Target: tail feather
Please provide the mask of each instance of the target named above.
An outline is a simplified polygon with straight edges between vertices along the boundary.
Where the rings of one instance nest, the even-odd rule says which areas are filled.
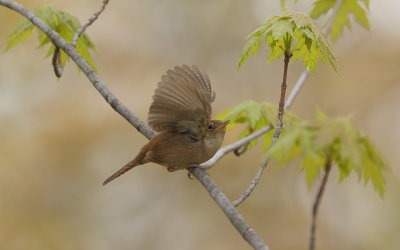
[[[136,157],[135,159],[128,163],[123,167],[119,170],[109,177],[103,182],[103,186],[120,176],[134,167],[138,165],[140,165],[140,163],[138,163]]]

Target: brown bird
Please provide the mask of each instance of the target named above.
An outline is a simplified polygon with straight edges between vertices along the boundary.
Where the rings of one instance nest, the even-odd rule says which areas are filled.
[[[196,164],[202,163],[210,159],[221,146],[225,132],[225,128],[229,121],[211,120],[211,103],[215,98],[215,92],[212,91],[210,81],[207,75],[203,73],[195,66],[190,67],[184,64],[182,67],[175,67],[174,70],[168,70],[166,75],[163,75],[153,96],[153,101],[150,107],[148,115],[148,122],[151,128],[159,133],[145,145],[142,148],[135,158],[103,182],[104,185],[118,177],[137,165],[153,162],[167,167],[167,171],[174,171],[191,167]]]

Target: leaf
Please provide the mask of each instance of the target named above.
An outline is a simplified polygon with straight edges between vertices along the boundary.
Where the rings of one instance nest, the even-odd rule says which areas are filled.
[[[315,2],[314,3],[314,7],[311,12],[310,15],[311,18],[315,19],[319,17],[327,12],[335,6],[336,0],[319,0]]]
[[[281,16],[272,16],[268,18],[254,31],[247,37],[247,42],[242,50],[238,64],[239,69],[252,53],[256,57],[260,43],[264,40],[269,50],[268,62],[274,61],[285,54],[293,55],[292,62],[300,58],[306,67],[313,73],[319,60],[331,66],[336,72],[336,60],[328,44],[325,40],[321,32],[315,26],[310,17],[303,13],[294,12]]]
[[[355,19],[355,21],[368,30],[370,29],[370,26],[366,11],[368,10],[369,6],[369,0],[347,0],[341,2],[335,17],[333,17],[332,29],[330,31],[329,35],[333,41],[336,41],[343,32],[344,27],[346,26],[351,30],[351,25],[350,16],[353,15]],[[311,12],[310,16],[315,19],[326,13],[335,7],[336,0],[319,0],[314,3],[314,7]]]
[[[282,165],[290,161],[295,157],[300,155],[304,152],[304,148],[301,145],[302,136],[304,136],[303,131],[305,127],[309,124],[306,122],[301,122],[299,124],[283,135],[283,133],[281,136],[272,147],[268,149],[265,156],[268,158],[270,157],[278,159],[281,165]]]
[[[240,124],[244,124],[247,126],[241,131],[240,138],[244,137],[264,127],[269,125],[274,126],[278,114],[278,110],[277,106],[271,104],[265,103],[258,103],[254,101],[250,100],[242,103],[219,114],[215,119],[224,120],[230,120],[230,124],[228,126],[228,130],[233,129],[236,125]],[[284,133],[285,129],[290,127],[299,120],[289,111],[285,111],[283,122],[284,122],[285,126],[282,131]],[[265,150],[265,145],[270,144],[273,132],[272,131],[263,135],[263,140],[264,148]],[[257,138],[250,143],[249,147],[253,146],[257,142]]]
[[[68,13],[49,5],[43,5],[34,10],[35,15],[44,21],[49,26],[58,33],[68,42],[72,42],[73,37],[80,27],[81,25],[76,17]],[[48,44],[51,44],[45,56],[48,57],[53,54],[55,48],[48,37],[39,29],[26,19],[22,19],[18,24],[14,30],[9,36],[9,40],[6,49],[8,50],[20,43],[24,41],[31,35],[33,30],[36,30],[38,34],[39,48],[43,47]],[[88,63],[92,68],[96,70],[94,63],[91,56],[90,51],[95,49],[94,45],[85,33],[77,40],[76,50]],[[62,65],[63,67],[69,58],[64,51],[61,51],[61,56]]]
[[[318,176],[328,157],[334,161],[333,166],[338,166],[339,182],[350,176],[350,172],[356,172],[365,183],[371,182],[376,191],[383,197],[385,189],[385,171],[388,167],[378,152],[372,144],[352,123],[350,117],[330,118],[319,110],[318,119],[314,124],[303,120],[296,123],[280,137],[278,141],[267,151],[266,156],[275,158],[279,160],[279,164],[282,165],[296,158],[300,161],[301,168],[304,172],[306,183],[310,187]]]

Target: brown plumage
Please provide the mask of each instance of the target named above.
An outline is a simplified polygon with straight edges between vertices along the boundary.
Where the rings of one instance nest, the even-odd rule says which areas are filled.
[[[155,137],[150,140],[140,151],[134,159],[104,181],[104,185],[123,174],[135,166],[151,162],[166,166],[169,171],[175,171],[180,169],[184,169],[194,164],[198,164],[206,161],[212,157],[221,146],[225,132],[225,128],[229,121],[225,122],[216,120],[211,120],[211,103],[215,98],[215,94],[212,90],[210,81],[207,75],[203,73],[195,66],[190,67],[184,64],[182,67],[175,67],[174,70],[168,70],[166,75],[162,76],[161,81],[158,85],[153,96],[153,101],[149,109],[148,120],[150,127],[158,133]]]

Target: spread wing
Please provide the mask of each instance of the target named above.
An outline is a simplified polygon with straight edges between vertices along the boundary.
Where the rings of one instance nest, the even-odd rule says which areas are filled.
[[[168,70],[166,75],[163,75],[153,96],[153,101],[150,107],[148,118],[149,125],[157,132],[166,131],[170,131],[188,134],[198,140],[205,132],[208,126],[211,116],[212,111],[211,107],[211,103],[215,98],[215,94],[212,90],[210,81],[207,75],[203,73],[195,66],[190,67],[184,64],[182,67],[175,67],[174,70]]]

